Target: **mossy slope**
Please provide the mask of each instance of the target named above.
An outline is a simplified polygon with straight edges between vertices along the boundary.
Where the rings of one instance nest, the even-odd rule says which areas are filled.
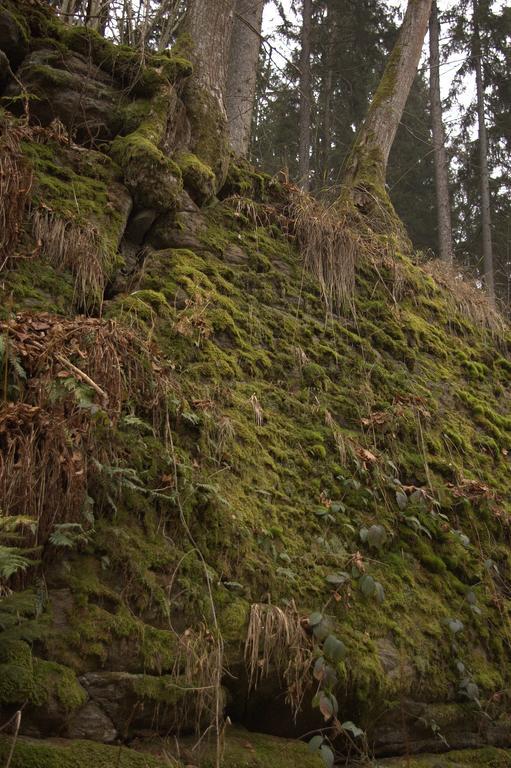
[[[41,555],[48,599],[44,607],[51,623],[36,636],[35,653],[76,673],[123,671],[146,676],[141,697],[165,704],[167,692],[160,679],[175,667],[177,635],[202,625],[226,640],[226,665],[240,671],[250,603],[269,600],[284,605],[293,599],[302,614],[323,609],[349,650],[339,693],[344,718],[356,721],[374,735],[374,723],[407,695],[426,705],[429,726],[438,725],[432,705],[447,703],[471,708],[476,717],[505,727],[510,653],[509,615],[511,480],[509,452],[511,448],[509,329],[494,335],[460,303],[409,254],[358,263],[353,308],[344,316],[326,314],[319,287],[306,273],[284,217],[286,189],[250,169],[231,167],[222,200],[189,214],[198,221],[190,249],[146,249],[126,292],[109,296],[102,306],[105,317],[138,329],[173,366],[167,401],[167,430],[158,430],[138,403],[129,401],[115,425],[98,421],[98,443],[108,445],[113,465],[98,454],[98,473],[88,495],[94,503],[94,533],[63,557],[48,545]],[[54,143],[28,142],[23,150],[35,169],[37,203],[60,213],[80,209],[80,224],[90,223],[108,243],[110,271],[119,265],[117,247],[122,230],[120,217],[108,207],[108,189],[121,173],[141,211],[146,203],[173,225],[182,179],[200,203],[211,198],[212,173],[190,153],[177,154],[178,169],[162,152],[166,123],[160,96],[169,89],[176,62],[169,57],[146,69],[142,104],[128,111],[124,131],[102,150],[68,150]],[[34,251],[35,258],[10,262],[4,281],[12,297],[2,313],[31,309],[73,315],[73,287],[68,274]],[[230,711],[240,718],[252,716],[265,730],[293,731],[292,719],[274,687],[247,702],[246,685],[226,675]],[[70,30],[58,39],[73,50],[96,46],[111,74],[127,78],[134,60],[85,32]],[[172,189],[160,200],[147,201],[143,188],[152,181],[149,171],[140,184],[128,174],[149,156],[168,173]],[[362,571],[381,583],[386,597],[380,604],[363,596],[359,577]],[[385,544],[371,548],[360,531],[375,525],[385,528]],[[349,576],[337,591],[327,577],[342,570]],[[18,692],[9,691],[8,704],[26,700],[22,678]],[[29,226],[19,248],[34,247]],[[212,596],[219,627],[213,626]]]

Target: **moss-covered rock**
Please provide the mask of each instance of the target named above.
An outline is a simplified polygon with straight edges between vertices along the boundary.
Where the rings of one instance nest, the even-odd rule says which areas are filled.
[[[471,749],[449,752],[441,754],[406,757],[379,761],[377,765],[386,766],[390,768],[441,768],[470,768],[508,768],[511,764],[511,752],[504,750],[490,747],[483,749]]]
[[[186,152],[180,152],[176,157],[176,161],[181,171],[184,185],[190,194],[192,198],[198,205],[202,205],[207,202],[214,196],[215,190],[215,177],[210,167],[201,162],[197,156],[192,153]]]
[[[18,738],[11,763],[12,768],[88,768],[93,765],[97,768],[110,768],[114,765],[119,768],[162,768],[167,764],[165,760],[121,746],[117,747],[110,747],[79,740],[69,741],[59,739],[52,741],[41,741]],[[0,741],[0,760],[6,761],[11,749],[11,741],[9,737],[1,736]]]

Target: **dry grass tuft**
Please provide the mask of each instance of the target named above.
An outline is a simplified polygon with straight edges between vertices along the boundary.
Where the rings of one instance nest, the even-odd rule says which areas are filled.
[[[252,603],[245,647],[245,659],[249,676],[249,690],[256,687],[273,669],[286,686],[286,700],[293,712],[295,719],[300,709],[304,695],[311,681],[310,668],[313,661],[312,643],[302,624],[301,618],[293,602],[284,608],[268,604]]]
[[[153,420],[153,427],[164,432],[166,419],[166,401],[170,382],[162,364],[140,336],[114,322],[81,317],[70,319],[43,313],[36,315],[25,313],[1,323],[4,404],[0,406],[0,508],[4,515],[30,517],[37,523],[35,542],[43,545],[55,523],[78,521],[87,503],[87,490],[98,474],[97,462],[110,465],[115,462],[114,447],[107,441],[97,439],[98,429],[114,427],[127,403],[136,406],[138,413]],[[7,402],[9,386],[17,386],[16,403]]]
[[[75,280],[75,304],[87,312],[101,310],[106,282],[106,269],[111,259],[97,228],[90,224],[81,224],[70,219],[66,219],[47,209],[38,208],[32,213],[32,232],[42,255],[58,269],[70,270]]]
[[[500,339],[508,332],[508,325],[502,314],[492,305],[485,290],[478,288],[473,277],[456,265],[449,265],[438,259],[425,262],[422,266],[425,272],[431,276],[439,286],[445,290],[444,295],[453,313],[456,312],[476,325],[488,329],[494,338]]]
[[[183,688],[190,694],[185,696],[180,708],[178,728],[182,723],[195,722],[197,735],[202,730],[214,727],[218,712],[219,705],[218,698],[223,696],[221,685],[223,670],[223,645],[206,626],[202,625],[199,629],[187,629],[178,639],[175,663],[171,674],[179,687]]]
[[[381,224],[381,215],[373,221],[359,210],[350,200],[339,201],[326,205],[291,184],[286,184],[288,200],[287,213],[290,223],[289,231],[294,234],[304,260],[305,267],[319,283],[321,293],[328,311],[345,310],[350,304],[355,288],[355,271],[357,263],[365,258],[376,264],[394,254],[393,239],[386,236]],[[389,221],[388,228],[395,225]]]
[[[28,163],[21,150],[21,141],[29,134],[29,129],[21,124],[17,124],[3,116],[0,122],[0,271],[4,268],[8,261],[14,257],[14,249],[17,243],[21,232],[25,211],[30,195],[32,184],[33,175]]]

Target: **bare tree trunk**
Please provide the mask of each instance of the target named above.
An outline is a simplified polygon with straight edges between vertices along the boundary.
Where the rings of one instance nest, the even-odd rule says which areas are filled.
[[[434,156],[439,253],[441,260],[452,265],[453,255],[451,217],[451,208],[448,177],[448,167],[445,148],[445,135],[442,114],[442,110],[439,69],[440,65],[439,42],[440,23],[438,17],[437,1],[433,0],[429,26],[430,38],[430,94]]]
[[[191,55],[195,68],[194,75],[197,83],[213,97],[222,113],[226,115],[224,98],[227,79],[228,59],[234,15],[234,8],[235,0],[190,0],[183,24],[183,32],[189,35],[193,44]]]
[[[354,145],[344,169],[344,188],[362,194],[362,200],[370,187],[373,195],[376,187],[384,197],[384,186],[388,158],[416,72],[429,20],[432,0],[408,0],[407,8],[397,41],[391,54],[366,118],[355,140]]]
[[[482,54],[478,16],[479,12],[478,0],[473,0],[473,57],[476,80],[480,166],[480,187],[481,209],[482,240],[485,284],[491,304],[495,302],[494,272],[491,221],[488,158],[488,143],[485,116],[485,109],[484,88],[482,66]]]
[[[226,97],[226,106],[230,144],[236,155],[244,157],[248,154],[257,79],[257,69],[261,39],[261,29],[264,4],[264,0],[237,0],[230,50]]]
[[[328,42],[326,58],[326,74],[324,80],[323,126],[321,161],[321,175],[323,184],[328,184],[330,177],[331,130],[331,101],[333,89],[333,57],[335,36],[336,32],[335,25],[335,17],[331,18],[327,8],[327,14],[326,21],[328,28]]]
[[[229,159],[229,151],[227,137],[227,116],[225,106],[225,93],[227,81],[228,60],[234,15],[235,0],[190,0],[182,26],[183,40],[189,43],[187,52],[194,65],[194,74],[186,92],[186,102],[192,130],[192,148],[199,158],[213,169],[217,182],[217,188],[221,187],[226,177]]]
[[[301,43],[300,107],[299,114],[299,157],[298,170],[299,182],[304,190],[308,190],[310,185],[309,173],[310,169],[311,101],[311,65],[310,61],[311,49],[310,41],[312,21],[312,0],[303,0],[303,9]]]

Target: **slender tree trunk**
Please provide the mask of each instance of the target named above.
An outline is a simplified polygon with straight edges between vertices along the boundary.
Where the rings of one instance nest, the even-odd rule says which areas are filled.
[[[440,70],[439,39],[440,25],[438,17],[437,1],[433,0],[429,26],[430,38],[430,94],[435,175],[439,254],[442,261],[452,265],[453,257],[451,215],[451,208],[448,178],[448,168],[445,147],[445,135],[442,114],[442,108],[440,86]]]
[[[299,159],[298,170],[299,182],[304,190],[308,190],[310,185],[309,173],[310,169],[311,103],[311,64],[310,60],[311,50],[312,0],[303,0],[303,9],[301,43],[301,66],[300,89],[299,132]]]
[[[256,88],[257,70],[261,39],[261,30],[264,2],[260,0],[237,0],[230,49],[226,96],[226,106],[230,144],[236,155],[245,157],[248,153],[250,143],[252,120]]]
[[[388,158],[416,72],[429,20],[432,0],[408,0],[407,8],[397,41],[391,54],[366,118],[356,138],[350,155],[344,169],[344,188],[361,197],[357,201],[362,207],[367,201],[367,192],[372,198],[377,190],[381,196],[385,196],[384,187]]]
[[[217,182],[217,188],[221,187],[226,177],[229,160],[229,150],[227,136],[227,116],[225,106],[225,93],[227,81],[228,60],[234,15],[235,0],[190,0],[182,27],[185,50],[194,63],[194,74],[187,88],[185,97],[192,130],[192,148],[199,158],[213,169]]]
[[[228,59],[233,24],[235,0],[190,0],[183,25],[183,31],[189,35],[193,43],[191,54],[195,68],[195,81],[213,97],[222,113],[226,116],[225,105],[225,91],[227,79]]]
[[[323,184],[327,184],[330,177],[331,130],[331,102],[333,87],[333,58],[335,35],[335,28],[334,21],[335,17],[331,18],[327,7],[327,15],[326,19],[328,30],[328,41],[326,57],[326,73],[324,77],[323,123],[322,147],[321,160],[321,175]]]
[[[479,25],[479,7],[478,0],[473,0],[473,56],[476,79],[477,106],[478,116],[478,129],[480,164],[480,187],[481,209],[482,241],[485,284],[490,301],[494,304],[495,298],[493,252],[492,241],[488,157],[488,143],[485,116],[485,109],[484,88],[482,66],[482,52]]]

